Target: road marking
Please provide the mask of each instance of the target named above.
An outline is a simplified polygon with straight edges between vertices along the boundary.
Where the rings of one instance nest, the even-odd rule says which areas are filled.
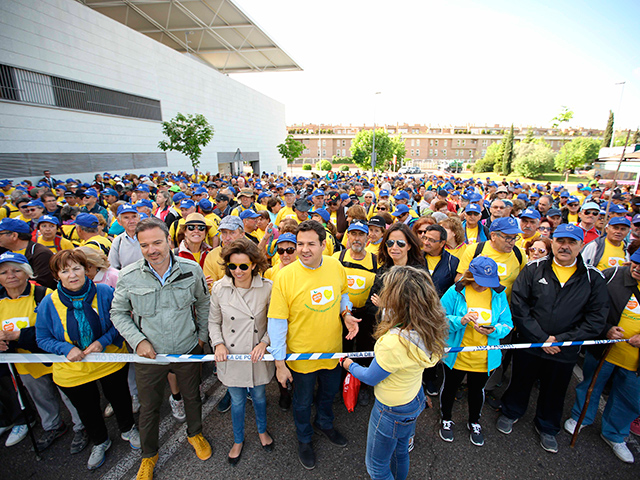
[[[123,458],[110,470],[100,479],[103,480],[121,480],[131,468],[140,462],[141,456],[141,450],[132,450]],[[161,422],[159,426],[159,438],[161,438],[174,428],[176,422],[170,413]],[[202,383],[204,391],[208,391],[212,386],[218,382],[217,377],[212,374]],[[210,396],[204,404],[209,405],[210,401],[218,394],[219,387],[211,398]],[[186,431],[186,425],[178,429],[178,433],[182,430]],[[163,445],[160,450],[161,454],[165,446]],[[174,440],[172,435],[171,440]]]

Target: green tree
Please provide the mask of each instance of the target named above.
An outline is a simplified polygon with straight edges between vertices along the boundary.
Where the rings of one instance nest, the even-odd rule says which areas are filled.
[[[528,130],[528,131],[525,137],[521,142],[524,143],[533,143],[536,139],[532,130]]]
[[[502,162],[502,173],[505,175],[509,175],[512,170],[514,134],[514,128],[512,123],[510,131],[505,137],[504,141],[503,139],[504,146],[505,144],[504,151]]]
[[[294,139],[292,135],[288,135],[283,143],[277,146],[278,150],[282,157],[286,159],[288,165],[294,162],[296,158],[300,157],[305,148],[304,144]]]
[[[514,154],[513,167],[515,172],[520,175],[530,178],[537,178],[544,173],[551,172],[554,167],[554,160],[555,152],[547,145],[543,145],[535,143],[527,143],[521,142],[514,146]]]
[[[474,166],[474,173],[479,173],[490,172],[494,171],[494,167],[498,160],[498,159],[502,160],[504,153],[503,147],[501,142],[491,143],[487,149],[486,153],[482,159],[477,161]]]
[[[640,128],[638,128],[635,132],[632,137],[631,144],[636,144],[640,143]]]
[[[561,172],[568,170],[573,170],[577,168],[582,167],[589,163],[598,157],[599,151],[602,143],[597,139],[586,137],[580,137],[574,139],[563,146],[554,161],[556,171]]]
[[[568,123],[572,118],[575,112],[569,110],[567,106],[562,106],[561,111],[558,115],[552,118],[552,127],[555,128],[561,127],[563,123]]]
[[[376,162],[376,170],[382,171],[388,169],[395,153],[400,166],[407,152],[401,137],[390,137],[387,131],[383,129],[376,129],[375,138]],[[373,138],[373,134],[372,130],[361,130],[356,135],[353,141],[350,149],[354,163],[359,167],[365,170],[371,169],[371,158]]]
[[[613,131],[614,121],[614,113],[610,110],[606,128],[603,141],[601,146],[604,148],[610,147],[612,138],[614,133]]]
[[[190,159],[194,171],[197,171],[202,153],[202,148],[206,146],[211,140],[214,134],[214,129],[202,114],[193,115],[189,114],[185,115],[178,113],[173,119],[162,123],[163,134],[167,136],[169,140],[163,140],[159,142],[158,147],[164,151],[170,150],[180,152]]]
[[[318,163],[317,168],[318,168],[323,171],[331,171],[332,167],[332,163],[328,160],[323,160]]]

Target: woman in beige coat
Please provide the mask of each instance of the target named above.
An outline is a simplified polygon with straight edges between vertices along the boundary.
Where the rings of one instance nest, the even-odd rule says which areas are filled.
[[[264,255],[255,244],[246,238],[242,238],[225,246],[220,254],[226,275],[212,285],[209,327],[211,343],[215,350],[218,379],[227,386],[231,399],[231,410],[234,439],[234,444],[228,455],[229,464],[235,465],[239,462],[244,442],[244,424],[247,390],[250,392],[255,412],[258,432],[263,448],[268,451],[273,450],[273,440],[267,431],[265,387],[273,377],[275,368],[274,363],[261,361],[269,344],[269,338],[267,332],[267,314],[272,286],[272,281],[262,278],[261,274],[268,266]],[[251,352],[252,362],[225,362],[228,354],[245,354]]]

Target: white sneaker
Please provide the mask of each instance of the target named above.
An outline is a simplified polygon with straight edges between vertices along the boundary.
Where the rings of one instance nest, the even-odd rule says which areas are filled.
[[[93,470],[99,468],[104,463],[105,459],[106,451],[110,448],[112,441],[108,439],[101,444],[93,446],[87,465],[88,470]]]
[[[564,426],[565,431],[572,435],[574,434],[575,428],[577,424],[577,421],[570,417],[565,421]],[[581,425],[579,431],[580,431],[588,425],[582,424]]]
[[[139,413],[140,409],[140,404],[139,399],[137,395],[133,395],[132,398],[132,412],[135,414]]]
[[[131,448],[136,450],[141,448],[141,443],[139,431],[134,424],[130,431],[121,433],[121,438],[126,441],[129,441]]]
[[[108,418],[114,415],[114,410],[111,404],[109,402],[105,408],[103,415],[106,418]]]
[[[170,395],[169,400],[172,411],[172,415],[173,415],[175,419],[182,423],[186,421],[186,416],[184,404],[184,400],[176,401],[173,397],[173,395]]]
[[[21,442],[27,436],[28,432],[28,427],[25,423],[21,425],[17,425],[13,426],[5,444],[8,447],[15,445]]]
[[[634,463],[634,457],[632,453],[627,446],[625,442],[616,443],[611,441],[606,438],[601,434],[602,439],[611,447],[615,455],[621,460],[626,463]]]

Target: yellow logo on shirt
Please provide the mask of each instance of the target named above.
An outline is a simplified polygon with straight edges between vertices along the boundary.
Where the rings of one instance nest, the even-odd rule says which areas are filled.
[[[498,274],[501,278],[502,277],[507,275],[507,265],[503,263],[497,263],[496,261],[498,268]]]
[[[361,290],[365,288],[366,280],[364,277],[356,275],[347,275],[348,285],[349,288],[353,290]]]
[[[311,290],[311,301],[312,305],[319,306],[324,305],[334,300],[334,292],[332,286],[324,286],[326,287],[321,287]]]
[[[623,266],[625,262],[625,259],[620,257],[609,257],[608,261],[608,265],[611,267],[619,266]]]
[[[491,325],[491,316],[492,318],[491,310],[477,307],[473,307],[468,309],[469,312],[474,312],[478,313],[478,317],[474,322],[478,325]]]

